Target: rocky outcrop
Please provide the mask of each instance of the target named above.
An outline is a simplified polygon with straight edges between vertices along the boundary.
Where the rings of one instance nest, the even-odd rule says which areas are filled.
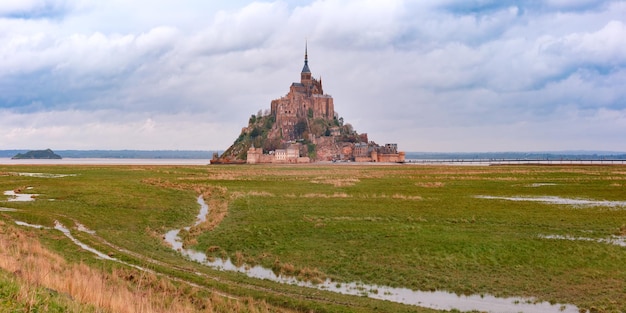
[[[25,153],[19,153],[11,158],[14,159],[62,159],[62,157],[56,154],[50,149],[45,149],[47,150],[35,150],[29,151]]]

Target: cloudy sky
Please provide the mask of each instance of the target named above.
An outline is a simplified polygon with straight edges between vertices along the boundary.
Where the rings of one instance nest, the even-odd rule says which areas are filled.
[[[450,152],[591,150],[626,151],[626,1],[572,0],[516,1],[512,0],[259,1],[147,0],[1,0],[0,5],[0,149],[157,149],[224,150],[235,140],[251,115],[270,108],[270,101],[286,94],[291,83],[299,80],[306,38],[308,42],[310,67],[314,77],[322,77],[325,92],[333,96],[337,113],[356,129],[378,143],[398,143],[401,150]]]

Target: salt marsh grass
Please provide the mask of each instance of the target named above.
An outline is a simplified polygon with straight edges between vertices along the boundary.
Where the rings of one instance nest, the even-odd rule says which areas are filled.
[[[626,172],[623,166],[507,166],[473,167],[397,165],[391,166],[351,166],[305,165],[299,166],[75,166],[0,166],[0,173],[34,172],[76,176],[35,177],[12,175],[1,176],[0,191],[30,186],[39,196],[33,202],[0,202],[1,206],[16,210],[1,212],[4,230],[15,219],[51,227],[56,218],[70,225],[75,221],[96,232],[76,234],[94,245],[104,246],[98,238],[103,238],[119,247],[170,265],[157,270],[190,280],[208,289],[185,287],[195,294],[205,294],[211,302],[248,308],[250,302],[258,311],[285,309],[322,312],[372,312],[429,311],[363,298],[346,297],[316,292],[315,297],[308,297],[310,291],[208,270],[182,258],[163,244],[162,237],[167,231],[192,225],[199,208],[195,200],[201,194],[211,209],[206,221],[193,227],[185,234],[185,245],[219,258],[228,257],[240,264],[259,264],[280,273],[314,281],[328,278],[340,284],[355,282],[421,290],[444,290],[459,294],[486,294],[529,297],[557,303],[568,303],[602,312],[626,311],[624,293],[626,248],[594,241],[549,240],[540,236],[603,238],[625,233],[626,209],[595,206],[577,208],[570,205],[501,200],[513,197],[555,197],[617,202],[626,200]],[[89,278],[85,284],[72,281],[71,292],[87,289],[86,285],[119,281],[129,292],[152,295],[144,306],[165,307],[183,294],[181,283],[123,268],[115,269],[76,250],[63,238],[48,230],[32,230],[29,238],[40,242],[58,257],[49,257],[57,265]],[[137,263],[145,261],[122,251],[112,251]],[[213,295],[212,290],[232,294],[236,300]],[[85,300],[86,305],[100,306],[103,300]],[[197,271],[215,279],[201,279],[191,274]],[[171,299],[162,305],[157,298]],[[49,276],[57,270],[41,271]],[[163,294],[158,290],[169,290],[172,294]],[[61,287],[48,287],[65,293]],[[77,301],[85,296],[71,296]]]

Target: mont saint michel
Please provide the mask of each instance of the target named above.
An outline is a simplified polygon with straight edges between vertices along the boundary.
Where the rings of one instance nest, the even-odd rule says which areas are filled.
[[[398,150],[397,144],[393,143],[379,145],[373,141],[369,141],[367,133],[358,133],[349,123],[345,123],[335,110],[334,98],[324,92],[322,79],[313,78],[308,59],[308,47],[305,45],[304,64],[300,73],[300,81],[292,83],[287,94],[271,101],[270,110],[263,114],[250,115],[248,126],[242,129],[240,134],[233,144],[220,156],[215,155],[211,163],[215,164],[226,163],[246,163],[250,164],[269,163],[306,163],[322,161],[387,162],[404,163],[405,153]]]

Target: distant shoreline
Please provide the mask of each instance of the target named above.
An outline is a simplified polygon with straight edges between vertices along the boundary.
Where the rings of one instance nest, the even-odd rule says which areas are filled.
[[[195,159],[173,158],[169,159],[159,158],[150,159],[146,158],[76,158],[50,159],[14,159],[3,157],[5,158],[0,158],[0,165],[207,165],[210,163],[210,159]]]
[[[53,151],[63,158],[77,158],[130,159],[211,159],[214,153],[219,153],[222,151],[216,150],[61,150],[57,149]],[[13,149],[11,150],[0,150],[0,158],[7,157],[12,157],[19,153],[25,153],[31,150],[26,149]]]
[[[332,166],[351,165],[373,166],[392,165],[408,165],[417,166],[424,165],[461,166],[483,166],[506,165],[614,165],[626,165],[626,159],[572,159],[550,160],[524,159],[493,159],[489,160],[473,159],[409,159],[404,163],[387,163],[365,162],[318,162],[294,165],[295,166],[328,165]],[[4,157],[0,157],[0,165],[104,165],[153,165],[174,166],[178,165],[201,166],[210,165],[210,159],[193,159],[171,158],[170,159],[158,158],[151,159],[147,158],[74,158],[52,159],[13,159]]]
[[[406,161],[406,164],[422,165],[453,165],[460,166],[464,165],[473,166],[471,165],[478,166],[483,165],[487,166],[496,165],[626,165],[626,159],[610,159],[606,158],[596,159],[581,159],[572,158],[570,159],[439,159],[410,159]]]

